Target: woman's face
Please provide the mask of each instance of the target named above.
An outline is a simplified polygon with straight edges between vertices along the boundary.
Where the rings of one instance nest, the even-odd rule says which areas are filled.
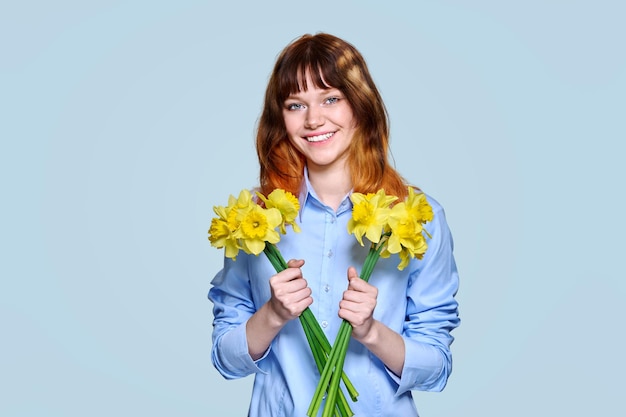
[[[315,86],[311,78],[307,77],[308,89],[290,95],[285,101],[283,107],[283,116],[288,136],[293,145],[303,154],[306,159],[309,170],[333,170],[337,168],[345,169],[348,156],[348,151],[356,129],[356,124],[351,107],[344,95],[336,88],[323,89]]]

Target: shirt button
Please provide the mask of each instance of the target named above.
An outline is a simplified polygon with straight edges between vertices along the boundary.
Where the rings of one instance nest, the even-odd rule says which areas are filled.
[[[333,255],[333,251],[331,250],[329,250],[327,255],[330,259]]]
[[[324,287],[324,291],[327,292],[329,292],[330,288],[330,287],[329,285],[325,285]]]
[[[325,320],[321,322],[321,326],[324,328],[326,328],[328,326],[328,322]]]

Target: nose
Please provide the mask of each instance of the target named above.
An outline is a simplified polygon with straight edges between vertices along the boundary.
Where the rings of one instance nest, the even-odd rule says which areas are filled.
[[[315,106],[310,106],[307,110],[305,121],[305,127],[309,129],[314,129],[324,124],[324,117],[322,109],[318,108]]]

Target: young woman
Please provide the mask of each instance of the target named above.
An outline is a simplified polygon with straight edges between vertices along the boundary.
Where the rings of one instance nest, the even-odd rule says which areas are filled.
[[[349,403],[356,416],[418,416],[410,390],[439,391],[444,388],[452,368],[450,332],[459,325],[457,303],[454,298],[459,284],[452,241],[442,207],[428,196],[435,218],[424,226],[431,236],[423,260],[413,259],[405,269],[398,271],[399,257],[380,258],[368,283],[360,279],[355,268],[362,266],[367,252],[346,229],[352,214],[351,192],[374,193],[382,188],[402,200],[407,196],[407,183],[388,162],[389,134],[386,109],[361,54],[350,43],[328,34],[305,35],[288,45],[278,57],[267,88],[257,136],[257,151],[260,164],[260,191],[266,195],[278,187],[298,196],[301,207],[298,220],[301,233],[290,231],[277,243],[290,268],[277,274],[265,257],[240,253],[235,261],[226,258],[223,269],[213,279],[209,297],[214,304],[213,364],[224,377],[230,379],[255,374],[249,416],[305,416],[320,376],[297,317],[309,306],[332,344],[343,318],[352,324],[353,332],[343,369],[359,392],[358,402]]]

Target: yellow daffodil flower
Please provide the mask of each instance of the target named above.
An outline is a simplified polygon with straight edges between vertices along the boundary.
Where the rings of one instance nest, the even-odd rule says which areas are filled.
[[[219,248],[225,247],[225,256],[229,258],[236,259],[236,256],[239,250],[237,240],[233,233],[238,227],[238,224],[236,220],[236,211],[234,210],[232,205],[226,207],[220,206],[214,207],[214,212],[219,216],[212,219],[209,231],[209,240],[212,246]]]
[[[419,236],[421,236],[422,229],[422,224],[416,220],[409,208],[404,202],[402,202],[394,206],[391,210],[389,217],[388,225],[391,232],[387,248],[390,253],[399,253],[402,247],[414,248],[414,240]]]
[[[266,197],[257,191],[257,195],[264,203],[266,208],[275,208],[279,210],[282,217],[282,221],[280,225],[280,231],[282,234],[286,234],[286,226],[290,224],[295,232],[300,232],[300,228],[295,222],[300,206],[297,198],[292,193],[279,189],[275,189]]]
[[[282,223],[283,219],[280,211],[275,208],[264,209],[255,202],[250,191],[245,189],[240,192],[239,197],[229,196],[229,203],[227,207],[219,206],[213,208],[218,217],[212,219],[209,231],[209,240],[212,246],[219,248],[225,248],[225,256],[234,260],[239,250],[258,255],[264,250],[266,242],[273,244],[279,242],[279,235],[275,229]]]
[[[240,227],[233,233],[239,241],[241,248],[247,253],[258,255],[265,249],[266,242],[273,244],[277,243],[280,239],[279,233],[275,229],[282,223],[282,217],[279,210],[275,208],[264,209],[258,205],[253,203],[251,207],[243,213],[240,222]]]
[[[428,202],[425,193],[420,193],[416,194],[414,189],[410,186],[408,189],[409,194],[406,201],[407,209],[415,219],[421,223],[425,223],[433,220],[434,216],[432,208]]]
[[[353,203],[353,210],[352,217],[347,224],[349,234],[354,234],[358,242],[363,246],[362,236],[364,236],[373,243],[379,242],[390,211],[389,206],[398,198],[394,196],[387,196],[382,188],[376,193],[369,193],[365,195],[361,193],[354,193],[349,197]]]
[[[240,193],[238,197],[229,196],[229,207],[234,208],[238,221],[240,221],[243,216],[245,216],[246,212],[257,204],[252,200],[252,195],[249,190],[243,189]]]

